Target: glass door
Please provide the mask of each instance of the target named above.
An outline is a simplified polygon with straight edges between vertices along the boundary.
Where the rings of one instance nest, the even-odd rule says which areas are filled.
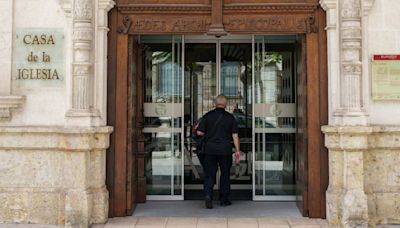
[[[226,110],[234,116],[238,125],[241,151],[241,160],[237,165],[234,161],[231,171],[231,199],[252,200],[252,112],[252,52],[251,35],[247,39],[241,39],[240,41],[222,40],[220,43],[220,93],[225,95],[228,100],[228,105]]]
[[[224,94],[228,99],[227,111],[233,114],[238,124],[242,154],[240,164],[232,164],[231,175],[232,199],[257,200],[295,200],[295,179],[294,170],[296,123],[296,107],[295,48],[296,36],[230,36],[219,38],[200,36],[140,36],[138,42],[144,46],[144,91],[145,95],[144,112],[145,121],[143,131],[146,137],[145,150],[145,169],[147,180],[147,199],[164,200],[203,199],[203,181],[204,173],[199,158],[196,153],[197,145],[192,136],[193,127],[204,114],[214,108],[213,100],[217,94]],[[214,189],[218,190],[219,178]]]
[[[253,125],[254,129],[253,134],[254,161],[253,171],[254,179],[253,196],[254,200],[295,200],[295,182],[294,167],[296,124],[296,83],[294,68],[294,49],[295,37],[285,36],[286,37],[255,36],[253,44],[253,74],[254,72],[253,85],[254,102],[253,111]]]
[[[193,128],[204,114],[213,109],[214,105],[214,99],[217,94],[217,57],[216,53],[217,47],[217,43],[192,43],[186,39],[185,50],[185,97],[184,107],[185,118],[184,123],[185,129],[184,138],[184,165],[185,199],[203,199],[203,190],[204,171],[201,163],[201,159],[197,154],[200,149],[197,141],[193,136],[194,132]]]
[[[182,151],[183,143],[183,99],[184,83],[182,75],[183,71],[183,40],[182,36],[139,36],[139,43],[145,46],[144,59],[144,120],[145,120],[143,132],[146,138],[145,149],[145,166],[147,189],[147,198],[159,200],[174,200],[183,199],[183,155]]]
[[[252,120],[251,116],[252,110],[252,91],[251,87],[252,71],[252,54],[251,35],[249,36],[229,36],[220,39],[201,36],[185,36],[185,43],[185,147],[185,166],[184,170],[185,184],[185,199],[203,199],[203,183],[204,173],[199,158],[196,153],[197,148],[195,140],[192,137],[193,133],[192,128],[199,120],[203,115],[214,108],[214,99],[217,94],[224,94],[228,99],[227,111],[233,114],[238,123],[239,129],[239,133],[241,140],[242,158],[239,164],[233,164],[231,171],[231,177],[232,199],[252,200],[252,145],[251,141],[252,133]],[[217,174],[216,183],[214,189],[218,191],[219,181],[219,174]]]

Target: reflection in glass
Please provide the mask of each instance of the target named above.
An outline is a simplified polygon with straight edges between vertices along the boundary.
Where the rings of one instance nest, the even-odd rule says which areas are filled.
[[[221,43],[221,64],[220,77],[221,93],[227,96],[228,102],[227,111],[233,114],[238,124],[240,141],[240,148],[243,153],[239,164],[233,164],[231,171],[231,184],[234,185],[251,186],[252,182],[252,155],[251,157],[252,149],[252,83],[252,47],[251,43]],[[251,191],[243,190],[242,194],[250,198],[251,196]]]
[[[255,111],[254,116],[255,130],[254,138],[255,136],[255,194],[260,196],[277,195],[295,195],[294,157],[296,124],[295,85],[293,62],[293,50],[276,51],[275,45],[267,44],[264,36],[256,36],[254,57],[255,61],[254,90]]]
[[[196,198],[203,199],[202,186],[204,178],[204,173],[198,157],[196,153],[198,149],[196,142],[192,137],[193,135],[192,126],[196,124],[203,115],[214,108],[214,103],[213,101],[216,95],[217,88],[216,67],[216,44],[210,43],[204,43],[200,44],[192,43],[189,43],[185,45],[185,116],[185,156],[184,171],[185,183],[185,198]]]
[[[144,59],[144,90],[145,94],[144,109],[144,131],[146,140],[145,145],[145,165],[147,188],[147,195],[158,195],[177,196],[182,195],[182,147],[181,149],[182,123],[182,62],[181,49],[182,47],[181,36],[140,36],[140,42],[145,46]]]
[[[164,133],[145,133],[146,140],[145,149],[146,153],[147,151],[145,159],[147,184],[147,195],[181,195],[181,171],[182,173],[181,164],[182,166],[181,157],[181,134],[173,133]]]

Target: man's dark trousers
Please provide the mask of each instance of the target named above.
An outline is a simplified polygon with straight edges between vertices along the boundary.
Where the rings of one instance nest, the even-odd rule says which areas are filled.
[[[204,165],[205,170],[204,191],[205,195],[212,197],[214,183],[215,182],[216,173],[219,165],[221,171],[219,195],[220,195],[219,201],[223,202],[229,199],[230,191],[230,170],[232,166],[232,155],[223,155],[205,154]]]

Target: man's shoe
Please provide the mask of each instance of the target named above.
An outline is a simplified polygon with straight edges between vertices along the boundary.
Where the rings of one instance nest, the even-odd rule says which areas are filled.
[[[212,209],[213,208],[212,201],[211,197],[207,196],[205,198],[205,205],[207,209]]]
[[[228,206],[232,205],[232,202],[228,200],[224,200],[226,201],[221,201],[220,204],[220,206],[224,206],[222,207],[227,206]]]

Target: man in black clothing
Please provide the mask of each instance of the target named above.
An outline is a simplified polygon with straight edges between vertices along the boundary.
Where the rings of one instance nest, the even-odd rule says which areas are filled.
[[[225,110],[227,103],[227,98],[220,94],[215,100],[215,109],[205,114],[197,130],[197,134],[204,136],[203,151],[205,155],[204,162],[205,175],[204,186],[204,190],[206,203],[206,207],[210,209],[212,208],[212,196],[216,173],[219,165],[221,171],[220,186],[220,198],[219,198],[221,206],[227,206],[232,204],[229,200],[230,188],[230,171],[232,164],[232,138],[235,146],[235,159],[237,163],[240,158],[239,140],[237,123],[233,115],[226,111]]]

